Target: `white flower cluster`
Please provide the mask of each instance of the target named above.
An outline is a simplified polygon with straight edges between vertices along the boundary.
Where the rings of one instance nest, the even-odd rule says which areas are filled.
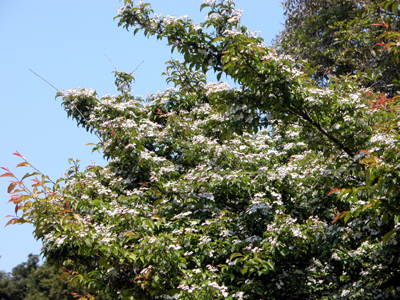
[[[204,87],[206,90],[206,96],[207,96],[213,93],[218,93],[218,92],[230,90],[230,87],[228,82],[208,82]]]
[[[70,89],[64,89],[59,92],[63,95],[63,100],[70,100],[70,98],[78,98],[82,96],[87,97],[94,97],[95,95],[95,91],[92,89],[87,88],[83,89],[80,87],[76,88]]]

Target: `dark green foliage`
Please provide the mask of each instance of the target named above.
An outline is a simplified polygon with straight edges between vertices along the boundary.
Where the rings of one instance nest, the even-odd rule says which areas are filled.
[[[80,290],[76,287],[70,286],[69,281],[70,276],[60,280],[61,276],[66,272],[62,268],[58,268],[46,261],[44,264],[40,265],[38,255],[29,254],[27,261],[20,264],[14,268],[10,274],[0,270],[0,300],[70,300],[77,299],[70,293],[77,293],[83,295],[87,293]]]

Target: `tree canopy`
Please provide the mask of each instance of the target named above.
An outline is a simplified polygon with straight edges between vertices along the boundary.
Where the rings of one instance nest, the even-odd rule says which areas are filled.
[[[83,284],[90,293],[117,299],[394,299],[400,292],[399,218],[400,212],[399,179],[399,125],[398,100],[393,89],[388,90],[389,78],[379,88],[354,75],[354,69],[367,77],[369,68],[382,57],[395,55],[397,44],[389,53],[376,51],[376,61],[366,59],[368,68],[359,68],[356,53],[340,72],[341,61],[331,53],[333,68],[328,76],[323,75],[332,65],[329,59],[321,76],[311,53],[307,53],[308,44],[289,47],[282,53],[266,45],[262,38],[241,24],[242,10],[236,9],[232,0],[205,0],[200,8],[208,11],[206,20],[198,24],[187,17],[163,16],[152,11],[150,4],[126,0],[118,12],[119,26],[159,39],[165,39],[172,50],[182,54],[183,60],[167,61],[166,80],[175,86],[162,92],[142,97],[132,95],[133,74],[115,70],[115,82],[119,95],[99,97],[93,89],[71,89],[58,92],[67,114],[81,126],[97,135],[100,142],[93,149],[101,151],[108,160],[107,166],[91,165],[82,169],[75,160],[64,178],[54,182],[36,169],[20,179],[6,167],[2,177],[13,177],[9,190],[17,212],[8,224],[32,222],[36,237],[44,242],[43,256],[69,267],[72,282]],[[210,72],[230,82],[206,80]],[[347,13],[334,6],[330,12],[340,22],[338,14]],[[22,160],[18,167],[32,167],[23,155],[16,153]],[[388,18],[397,19],[397,6],[390,4],[395,13],[387,13]],[[387,28],[382,21],[366,34],[374,34],[376,28]],[[35,176],[34,183],[30,188],[23,180]],[[396,39],[396,31],[385,33],[387,39]],[[345,5],[357,9],[364,6],[344,1]],[[353,46],[363,52],[369,46]],[[326,13],[319,10],[315,17],[322,17]],[[323,29],[318,36],[325,39]],[[352,30],[347,38],[353,40]]]

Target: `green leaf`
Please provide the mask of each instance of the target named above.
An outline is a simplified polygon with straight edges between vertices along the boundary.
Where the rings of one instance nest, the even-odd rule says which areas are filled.
[[[382,217],[382,224],[386,224],[386,223],[388,219],[388,213],[384,213]]]
[[[237,257],[243,256],[244,255],[238,252],[234,253],[232,253],[230,257],[230,260],[232,260]]]
[[[108,260],[107,257],[102,257],[99,261],[99,265],[100,267],[104,267],[107,263]]]
[[[203,3],[200,7],[200,11],[202,11],[205,7],[209,7],[209,4]]]
[[[385,243],[389,240],[392,235],[397,231],[395,230],[394,230],[387,232],[384,236],[382,242]]]
[[[345,215],[344,220],[345,225],[351,216],[351,213],[348,211]]]
[[[392,12],[396,14],[398,10],[399,5],[399,1],[397,0],[394,2],[393,1],[392,8]]]
[[[213,39],[212,43],[213,43],[224,40],[225,38],[221,36],[216,37],[215,39]]]

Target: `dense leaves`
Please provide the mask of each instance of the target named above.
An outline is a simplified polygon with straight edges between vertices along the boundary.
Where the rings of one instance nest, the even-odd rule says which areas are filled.
[[[400,290],[399,235],[399,127],[398,98],[384,93],[389,85],[374,88],[345,71],[321,78],[303,58],[294,51],[294,56],[280,55],[240,23],[242,12],[230,1],[207,0],[200,7],[208,12],[205,22],[197,24],[187,17],[163,16],[152,12],[150,4],[126,0],[118,14],[119,26],[167,41],[172,50],[181,53],[185,61],[167,61],[166,80],[175,86],[144,98],[131,95],[132,74],[115,71],[118,95],[98,97],[92,89],[75,89],[58,92],[68,115],[88,130],[95,132],[101,139],[94,148],[102,151],[109,162],[106,168],[93,164],[81,170],[75,160],[64,178],[52,184],[44,174],[31,188],[7,169],[3,177],[14,177],[9,190],[18,214],[9,223],[33,222],[36,237],[44,242],[43,255],[64,265],[73,266],[70,273],[72,281],[114,299],[395,299]],[[207,72],[215,72],[218,79],[226,76],[233,84],[207,81]],[[351,66],[356,70],[367,76],[368,70]],[[41,174],[27,174],[24,179]]]

